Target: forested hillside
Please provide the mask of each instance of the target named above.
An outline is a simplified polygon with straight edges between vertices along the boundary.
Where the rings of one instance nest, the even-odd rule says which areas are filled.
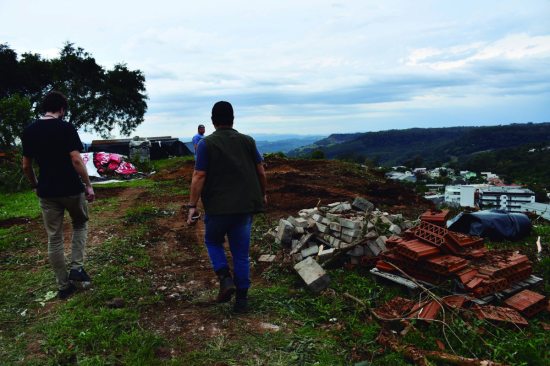
[[[476,153],[506,148],[512,148],[535,143],[550,143],[550,123],[536,123],[516,124],[482,127],[419,128],[352,134],[344,134],[332,135],[311,145],[289,152],[289,156],[310,156],[313,151],[321,150],[326,158],[348,159],[357,161],[372,160],[382,165],[399,165],[414,162],[429,166],[434,166],[464,158]]]
[[[535,145],[527,145],[515,148],[502,149],[473,155],[459,162],[459,168],[480,172],[485,171],[497,172],[501,177],[510,182],[525,184],[535,188],[539,187],[543,188],[550,189],[550,144],[539,144]]]

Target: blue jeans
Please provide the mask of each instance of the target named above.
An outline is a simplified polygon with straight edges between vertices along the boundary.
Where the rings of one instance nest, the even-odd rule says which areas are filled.
[[[249,253],[252,218],[252,214],[234,214],[230,215],[205,215],[204,219],[205,227],[205,242],[214,271],[217,271],[223,268],[229,268],[223,245],[226,234],[228,239],[230,250],[232,254],[233,260],[234,281],[237,288],[242,289],[246,289],[250,287],[250,268]]]

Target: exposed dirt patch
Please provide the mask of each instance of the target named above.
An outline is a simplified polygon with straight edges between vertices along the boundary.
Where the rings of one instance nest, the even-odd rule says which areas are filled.
[[[151,179],[157,181],[162,181],[171,180],[182,179],[190,180],[192,176],[194,168],[194,161],[186,161],[182,167],[168,170],[160,172],[151,176]]]
[[[26,225],[30,223],[31,219],[27,217],[16,217],[18,218],[13,218],[2,220],[0,220],[0,228],[5,228],[17,225]]]

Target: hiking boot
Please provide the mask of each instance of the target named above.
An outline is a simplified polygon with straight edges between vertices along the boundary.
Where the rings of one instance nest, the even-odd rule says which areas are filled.
[[[69,280],[73,281],[82,282],[91,282],[91,279],[87,273],[85,271],[82,267],[78,269],[71,269],[69,275]]]
[[[233,312],[238,313],[245,313],[249,312],[247,295],[248,289],[237,289],[236,292],[236,296],[235,303],[233,308]]]
[[[230,301],[232,296],[235,291],[235,286],[232,278],[228,268],[222,268],[216,272],[220,283],[220,287],[218,295],[216,300],[218,303],[222,303]]]
[[[72,283],[68,283],[70,284],[64,289],[59,290],[58,293],[58,298],[63,300],[66,299],[72,295],[77,289]]]

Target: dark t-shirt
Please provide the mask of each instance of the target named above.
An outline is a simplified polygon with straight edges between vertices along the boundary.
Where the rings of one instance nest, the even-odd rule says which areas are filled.
[[[22,138],[23,150],[23,156],[35,159],[39,167],[39,172],[37,193],[39,197],[59,197],[75,195],[84,191],[84,186],[70,159],[70,151],[83,151],[83,145],[74,126],[59,119],[38,119],[24,130]]]

